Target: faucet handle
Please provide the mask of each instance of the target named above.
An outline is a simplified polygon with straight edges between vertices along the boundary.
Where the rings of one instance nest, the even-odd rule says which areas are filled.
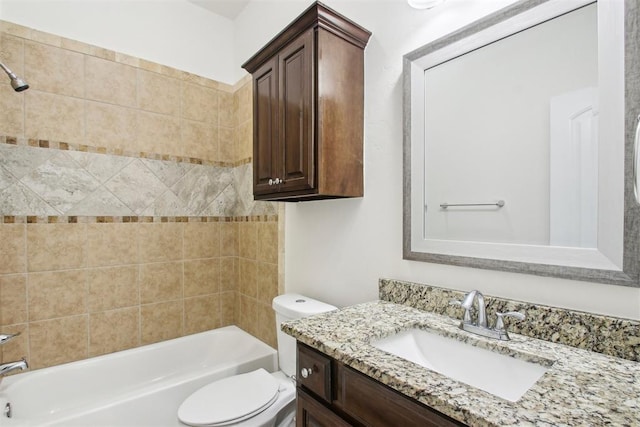
[[[505,330],[504,323],[503,321],[504,317],[511,317],[515,318],[519,320],[523,320],[525,319],[525,315],[519,312],[508,312],[504,313],[496,312],[496,320],[495,329],[499,331],[503,331]]]
[[[18,333],[10,334],[0,334],[0,345],[1,345],[9,341],[20,334],[20,332],[16,332]]]

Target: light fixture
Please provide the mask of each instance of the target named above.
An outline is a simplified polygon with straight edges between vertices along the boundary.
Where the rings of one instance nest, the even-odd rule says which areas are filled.
[[[414,8],[417,9],[429,9],[434,7],[444,2],[446,0],[407,0],[409,5]]]

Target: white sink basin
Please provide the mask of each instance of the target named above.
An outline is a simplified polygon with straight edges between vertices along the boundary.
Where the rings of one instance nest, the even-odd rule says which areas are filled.
[[[408,360],[456,380],[485,391],[512,402],[518,401],[525,392],[547,371],[547,367],[470,345],[460,341],[420,329],[409,329],[379,340],[371,342],[374,347]]]

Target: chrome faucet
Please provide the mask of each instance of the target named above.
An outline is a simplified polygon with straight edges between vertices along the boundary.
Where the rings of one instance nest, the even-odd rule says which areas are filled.
[[[510,340],[509,336],[503,321],[504,317],[512,317],[524,321],[525,315],[518,312],[508,312],[504,313],[496,312],[496,321],[493,328],[489,327],[487,322],[486,309],[484,297],[480,291],[473,290],[466,295],[462,301],[452,301],[451,305],[459,305],[465,310],[462,321],[459,326],[460,329],[483,336],[503,340]],[[473,322],[471,311],[475,301],[477,301],[476,320]]]
[[[16,370],[24,370],[28,368],[28,364],[24,357],[19,361],[11,362],[0,365],[0,376],[2,376]]]
[[[16,337],[20,335],[20,332],[18,332],[14,334],[0,334],[0,345],[7,343],[7,342]]]

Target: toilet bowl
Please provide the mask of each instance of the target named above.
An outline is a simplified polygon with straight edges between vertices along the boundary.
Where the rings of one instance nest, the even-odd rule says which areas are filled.
[[[204,386],[185,399],[178,409],[178,419],[184,424],[197,427],[235,426],[240,427],[288,427],[293,424],[295,413],[295,381],[291,378],[295,373],[296,356],[295,339],[280,331],[281,322],[334,310],[337,307],[297,294],[284,294],[273,299],[273,307],[276,312],[276,323],[280,371],[270,373],[262,369],[221,379]]]

